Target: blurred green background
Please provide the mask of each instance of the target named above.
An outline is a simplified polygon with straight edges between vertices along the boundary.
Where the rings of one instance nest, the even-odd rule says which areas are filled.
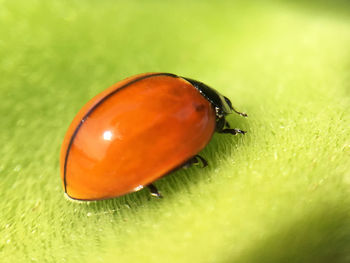
[[[0,216],[0,262],[278,262],[350,262],[350,113],[350,4],[346,1],[210,1],[92,1],[0,0]],[[64,199],[59,174],[59,150],[64,134],[76,112],[93,96],[123,78],[142,72],[170,72],[200,80],[212,86],[231,99],[236,108],[249,114],[247,120],[236,115],[228,118],[232,126],[249,131],[245,136],[216,135],[202,154],[209,162],[209,167],[202,169],[196,167],[176,172],[155,183],[166,198],[160,200],[151,198],[145,190],[112,200],[79,204]]]

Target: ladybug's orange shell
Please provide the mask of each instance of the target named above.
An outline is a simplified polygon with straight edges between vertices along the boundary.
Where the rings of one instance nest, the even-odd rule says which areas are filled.
[[[95,200],[115,197],[138,190],[178,167],[195,155],[207,145],[214,133],[216,122],[215,112],[210,102],[202,96],[192,84],[180,77],[163,73],[147,73],[132,77],[117,83],[93,98],[81,109],[73,120],[65,136],[61,151],[61,176],[65,190],[68,196],[74,199],[85,200]]]

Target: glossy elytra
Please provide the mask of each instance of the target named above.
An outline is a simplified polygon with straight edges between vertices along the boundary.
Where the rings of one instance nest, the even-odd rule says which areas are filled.
[[[234,134],[246,132],[236,129],[231,129],[225,117],[234,111],[244,117],[247,115],[234,109],[229,99],[199,81],[167,73],[145,73],[122,80],[93,98],[78,112],[68,129],[62,145],[60,158],[61,174],[64,190],[68,197],[78,200],[98,200],[116,197],[148,187],[153,195],[160,197],[160,193],[152,183],[159,178],[179,168],[201,163],[206,167],[207,161],[198,154],[209,142],[214,132]]]

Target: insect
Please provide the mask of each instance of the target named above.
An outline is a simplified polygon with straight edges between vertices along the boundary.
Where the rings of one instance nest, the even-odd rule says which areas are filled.
[[[98,200],[116,197],[148,187],[152,195],[162,197],[153,183],[157,179],[177,169],[197,164],[207,165],[207,161],[198,154],[209,142],[214,132],[233,134],[244,134],[245,130],[231,129],[225,117],[230,113],[234,112],[246,117],[247,115],[234,109],[229,99],[221,95],[217,91],[198,81],[168,73],[145,73],[122,80],[93,98],[79,111],[68,128],[62,145],[60,159],[61,177],[66,195],[72,199],[81,200]]]

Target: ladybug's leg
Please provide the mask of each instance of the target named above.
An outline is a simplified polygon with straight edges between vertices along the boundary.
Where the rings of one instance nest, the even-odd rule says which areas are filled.
[[[225,126],[227,123],[224,117],[220,117],[222,118],[217,118],[216,123],[216,130],[217,132],[221,132],[225,127]]]
[[[202,168],[206,167],[207,165],[208,167],[208,162],[202,157],[200,155],[196,155],[191,159],[195,159],[197,160],[197,164],[199,163],[199,159],[202,164]]]
[[[156,197],[161,198],[163,197],[158,190],[155,185],[151,184],[150,184],[147,186],[149,190],[151,195]]]
[[[239,129],[225,129],[219,132],[222,133],[228,133],[234,135],[239,134],[243,134],[243,135],[247,132]]]
[[[249,116],[245,113],[237,111],[236,109],[232,107],[231,109],[236,113],[244,117],[245,117]]]
[[[218,133],[228,133],[233,135],[240,134],[245,134],[246,132],[239,129],[231,129],[229,124],[226,120],[225,117],[221,117],[223,118],[219,118],[216,123],[216,129]],[[228,128],[225,128],[226,127]]]
[[[183,168],[188,168],[193,165],[199,165],[199,162],[201,162],[203,168],[207,166],[208,164],[208,163],[204,158],[199,155],[195,155],[195,156],[188,160],[182,167]]]

